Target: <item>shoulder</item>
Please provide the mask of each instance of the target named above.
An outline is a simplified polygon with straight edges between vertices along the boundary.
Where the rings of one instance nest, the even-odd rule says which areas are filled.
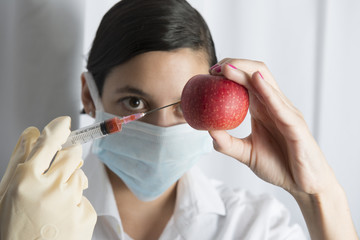
[[[216,190],[222,200],[228,211],[240,211],[245,212],[249,214],[263,216],[281,216],[288,212],[284,205],[271,195],[269,194],[255,194],[248,190],[239,188],[230,188],[225,184],[217,180],[211,179],[210,183]]]
[[[260,215],[260,209],[267,212],[272,211],[277,212],[277,210],[286,210],[286,208],[276,199],[270,194],[255,194],[248,190],[240,188],[232,188],[227,185],[221,181],[211,178],[207,177],[198,167],[194,167],[188,174],[188,183],[187,187],[193,188],[192,190],[201,195],[205,197],[219,198],[222,203],[226,208],[227,210],[231,210],[240,209],[244,211],[248,210],[254,211],[254,214],[259,213]]]
[[[207,178],[200,172],[196,172],[196,174],[201,174],[195,178],[203,184],[207,184],[213,188],[218,196],[224,207],[225,212],[223,216],[218,216],[218,234],[222,231],[222,236],[226,236],[232,239],[236,238],[247,239],[307,239],[299,225],[295,224],[291,224],[291,217],[289,212],[284,205],[272,196],[268,194],[255,194],[247,190],[238,188],[232,188],[217,180]]]

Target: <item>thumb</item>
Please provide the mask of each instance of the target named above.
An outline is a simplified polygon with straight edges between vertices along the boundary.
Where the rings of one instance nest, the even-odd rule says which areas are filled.
[[[0,199],[1,199],[6,190],[8,185],[12,178],[18,165],[25,162],[34,144],[38,138],[40,134],[38,129],[34,127],[30,127],[26,129],[25,129],[19,138],[19,139],[16,145],[12,154],[8,165],[5,173],[1,181],[0,186]]]
[[[213,139],[213,145],[215,150],[219,152],[232,157],[245,164],[249,166],[250,159],[251,155],[251,143],[249,139],[249,137],[242,139],[236,138],[227,133],[226,131],[222,130],[212,130],[208,132]]]

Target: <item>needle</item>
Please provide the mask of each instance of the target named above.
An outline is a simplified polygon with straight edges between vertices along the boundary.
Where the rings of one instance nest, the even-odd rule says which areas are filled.
[[[167,105],[157,108],[150,110],[144,113],[144,117],[146,115],[157,111],[171,106],[179,104],[181,101],[180,101]]]

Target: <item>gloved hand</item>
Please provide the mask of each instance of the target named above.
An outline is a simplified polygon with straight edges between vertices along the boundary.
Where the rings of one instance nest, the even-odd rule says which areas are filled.
[[[12,155],[6,172],[0,184],[0,239],[5,240],[28,239],[26,240],[43,239],[70,240],[91,239],[96,219],[96,213],[89,201],[82,194],[83,190],[87,188],[87,178],[80,168],[83,162],[82,157],[82,146],[77,146],[58,151],[69,135],[70,117],[60,117],[49,123],[44,129],[41,136],[38,129],[34,127],[27,128],[21,135]],[[45,174],[44,172],[57,152],[55,159],[50,169]]]

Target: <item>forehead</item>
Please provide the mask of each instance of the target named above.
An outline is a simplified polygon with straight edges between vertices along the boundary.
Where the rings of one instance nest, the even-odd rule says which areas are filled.
[[[127,62],[116,67],[109,74],[105,81],[103,91],[103,95],[111,94],[115,92],[116,89],[126,87],[136,88],[143,91],[154,98],[171,97],[179,98],[182,90],[186,82],[194,75],[199,74],[207,73],[209,67],[206,55],[203,51],[196,51],[189,49],[180,49],[175,51],[154,51],[141,54],[133,58]]]

